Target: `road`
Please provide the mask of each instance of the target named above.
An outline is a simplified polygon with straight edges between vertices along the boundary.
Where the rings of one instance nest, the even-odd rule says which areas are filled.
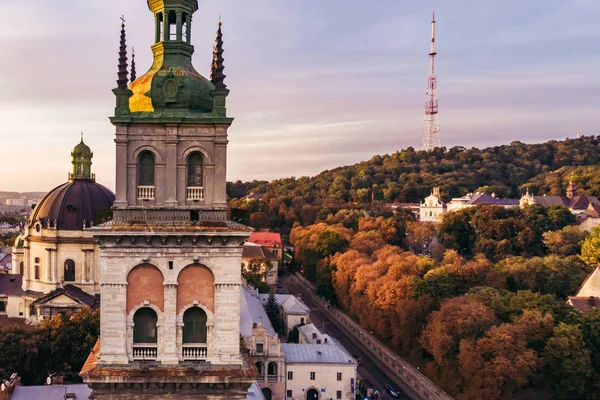
[[[311,309],[310,316],[310,321],[321,330],[338,340],[346,349],[351,354],[362,358],[362,363],[358,367],[358,374],[361,379],[367,379],[371,384],[373,388],[378,390],[383,395],[379,397],[384,400],[392,400],[392,397],[384,390],[383,386],[385,382],[393,382],[383,370],[372,361],[373,356],[360,344],[355,343],[353,339],[345,334],[344,331],[337,327],[335,322],[331,320],[320,311],[320,307],[304,292],[308,290],[300,285],[294,285],[292,289],[302,295],[302,301]],[[283,284],[286,293],[290,293],[289,289],[289,276],[280,277],[280,285]],[[402,391],[399,399],[407,399],[412,399]]]

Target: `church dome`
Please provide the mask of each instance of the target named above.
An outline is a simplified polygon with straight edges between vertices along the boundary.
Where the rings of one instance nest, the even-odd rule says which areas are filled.
[[[57,187],[48,193],[37,205],[31,214],[29,222],[30,226],[34,226],[39,221],[44,228],[48,226],[61,230],[82,230],[85,223],[88,227],[93,223],[99,223],[110,215],[110,211],[115,198],[114,193],[102,185],[90,180],[74,180]]]

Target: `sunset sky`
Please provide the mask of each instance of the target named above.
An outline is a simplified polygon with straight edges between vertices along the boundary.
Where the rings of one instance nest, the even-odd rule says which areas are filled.
[[[600,117],[600,29],[600,3],[596,0],[510,0],[498,1],[318,0],[201,0],[192,31],[195,48],[194,65],[201,74],[207,76],[219,13],[223,22],[226,82],[231,90],[227,112],[236,119],[229,132],[228,180],[251,180],[315,174],[323,170],[349,164],[411,146],[419,148],[426,89],[431,11],[436,10],[441,138],[442,146],[484,146],[509,143],[515,140],[536,142],[597,133]],[[3,170],[0,191],[46,191],[66,181],[70,165],[70,151],[79,140],[81,130],[94,153],[93,169],[99,182],[114,190],[114,130],[108,119],[113,111],[121,13],[126,15],[128,46],[135,46],[138,77],[150,67],[154,20],[144,0],[0,0],[3,22],[0,26],[0,110]]]

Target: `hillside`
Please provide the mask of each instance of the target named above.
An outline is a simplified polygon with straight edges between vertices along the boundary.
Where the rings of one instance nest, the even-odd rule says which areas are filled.
[[[600,195],[600,138],[595,136],[584,136],[579,138],[535,144],[526,144],[519,142],[482,149],[460,147],[440,148],[431,152],[417,151],[410,147],[390,155],[377,155],[367,161],[322,172],[314,177],[286,178],[272,181],[236,182],[228,184],[228,196],[232,198],[231,207],[245,209],[251,212],[255,219],[250,223],[257,228],[268,227],[288,232],[295,221],[305,225],[313,223],[318,217],[319,212],[326,217],[328,212],[350,207],[348,203],[355,207],[370,206],[372,198],[377,202],[418,202],[431,193],[432,187],[440,186],[442,198],[447,201],[473,191],[495,192],[499,197],[519,198],[528,188],[534,194],[552,194],[564,191],[572,174],[581,194]],[[266,199],[261,204],[236,200],[251,192],[267,193]]]

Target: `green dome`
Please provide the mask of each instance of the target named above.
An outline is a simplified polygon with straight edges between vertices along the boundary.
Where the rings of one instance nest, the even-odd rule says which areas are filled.
[[[87,156],[91,157],[93,154],[89,146],[88,146],[83,142],[83,138],[82,138],[80,143],[74,147],[72,154],[72,156]]]

